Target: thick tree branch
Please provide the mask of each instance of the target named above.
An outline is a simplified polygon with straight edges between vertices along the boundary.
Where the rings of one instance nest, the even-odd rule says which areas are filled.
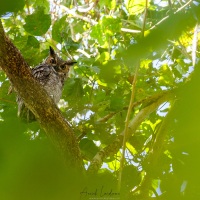
[[[146,107],[146,106],[151,104],[164,95],[165,95],[166,91],[163,91],[151,96],[148,96],[140,100],[133,103],[132,108],[133,109],[134,109],[139,106],[142,105],[142,107]],[[121,109],[120,111],[114,112],[112,112],[101,118],[97,120],[97,123],[104,123],[106,122],[110,119],[115,115],[123,111]],[[123,110],[127,110],[128,109],[127,105],[126,107],[123,107]]]
[[[133,118],[130,122],[128,128],[127,141],[130,136],[131,136],[135,133],[138,127],[144,120],[147,117],[153,112],[163,103],[170,100],[170,99],[174,97],[174,95],[173,91],[168,91],[162,96],[151,104],[144,108],[135,116]],[[97,153],[91,162],[87,172],[92,174],[97,172],[101,166],[105,158],[110,157],[117,153],[118,151],[122,146],[123,141],[124,131],[112,142],[112,143],[101,150],[101,151]]]
[[[34,114],[49,138],[50,138],[56,147],[60,150],[64,157],[67,165],[76,168],[82,168],[83,170],[82,160],[78,144],[72,129],[67,122],[62,116],[60,111],[55,104],[52,99],[48,96],[46,92],[36,80],[32,77],[31,71],[28,65],[24,60],[20,52],[19,51],[5,34],[1,21],[0,22],[0,65],[6,74],[13,85],[16,91],[24,101],[26,105]]]

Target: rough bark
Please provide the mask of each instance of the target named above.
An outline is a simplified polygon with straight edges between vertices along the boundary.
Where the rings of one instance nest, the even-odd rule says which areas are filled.
[[[45,131],[47,135],[51,140],[55,146],[59,149],[64,157],[65,161],[68,166],[74,167],[78,169],[83,169],[83,162],[81,156],[80,151],[77,140],[74,134],[72,129],[68,123],[62,115],[60,111],[51,98],[47,94],[46,92],[36,80],[32,77],[31,71],[28,65],[24,60],[21,54],[11,41],[5,34],[1,20],[0,23],[0,66],[6,74],[13,85],[16,91],[24,101],[27,107],[33,112],[41,126]]]

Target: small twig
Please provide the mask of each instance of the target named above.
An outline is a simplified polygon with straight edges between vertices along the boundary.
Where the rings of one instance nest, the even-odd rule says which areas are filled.
[[[28,14],[29,16],[31,12],[30,13],[30,8],[29,1],[27,0],[25,2],[27,8]]]
[[[84,16],[78,14],[73,10],[66,7],[67,6],[60,5],[61,8],[66,12],[68,13],[66,14],[69,14],[76,18],[80,19],[89,23],[93,25],[97,24],[98,23],[94,20]]]
[[[195,26],[193,39],[192,44],[192,61],[194,67],[196,63],[196,53],[198,41],[198,24]]]
[[[168,0],[168,5],[169,3],[170,10],[172,10],[172,4],[171,0]]]
[[[151,30],[155,28],[164,21],[169,18],[169,15],[163,18],[153,26],[149,29]],[[176,11],[173,13],[176,14],[182,10],[192,2],[192,0],[189,1]]]
[[[81,49],[77,49],[77,52],[81,53],[87,57],[87,58],[91,58],[91,57],[88,53]]]
[[[83,137],[87,135],[87,132],[84,131],[84,132],[80,134],[77,138],[78,143]]]
[[[185,55],[188,59],[192,60],[190,53],[189,55],[188,53],[185,48],[185,47],[181,42],[179,39],[177,40],[181,48],[182,49],[179,49],[183,55]],[[176,46],[175,47],[176,49]]]
[[[181,48],[177,48],[179,47],[174,43],[176,42],[169,40],[167,40],[175,46],[173,47],[182,53],[180,54],[182,54],[187,58],[190,60],[192,60],[191,55],[187,53],[187,52],[184,45],[183,45],[179,39],[177,41],[179,44]]]
[[[6,102],[14,104],[18,104],[17,103],[3,98],[0,98],[0,101]]]
[[[96,122],[98,123],[104,123],[114,116],[114,115],[118,113],[119,112],[112,112],[107,115],[101,118]]]
[[[91,10],[98,4],[99,0],[97,0],[89,4],[89,7],[78,6],[77,8],[78,12],[82,12],[85,13],[90,11]]]
[[[122,33],[123,32],[134,33],[141,33],[141,31],[140,30],[136,30],[124,28],[121,28]]]
[[[127,138],[128,133],[128,129],[130,118],[130,117],[132,110],[135,94],[135,89],[137,77],[139,65],[137,67],[136,65],[135,73],[132,84],[132,91],[130,100],[128,109],[126,118],[125,123],[125,128],[123,137],[122,154],[120,162],[120,166],[119,175],[118,185],[119,189],[121,188],[122,172],[124,164],[125,158],[125,153]]]
[[[76,37],[74,31],[72,24],[73,23],[69,23],[68,22],[71,33],[71,37],[73,41],[76,41]]]
[[[182,10],[192,2],[194,0],[189,0],[188,2],[178,9],[175,13],[175,14]]]

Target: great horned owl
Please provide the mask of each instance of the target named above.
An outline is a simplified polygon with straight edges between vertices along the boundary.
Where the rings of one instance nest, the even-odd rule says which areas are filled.
[[[50,49],[49,56],[44,60],[45,61],[32,69],[32,73],[34,77],[44,88],[47,92],[49,96],[53,99],[56,104],[58,103],[61,97],[64,84],[65,81],[68,76],[68,74],[70,67],[71,66],[77,62],[69,61],[65,61],[63,60],[57,55],[52,47],[50,47]],[[22,99],[18,96],[17,98],[18,108],[18,116],[27,122],[30,122],[35,120],[35,116],[34,115],[25,105]]]

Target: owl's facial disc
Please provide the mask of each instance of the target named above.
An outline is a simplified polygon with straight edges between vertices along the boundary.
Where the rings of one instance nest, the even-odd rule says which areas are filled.
[[[61,72],[68,73],[69,71],[69,67],[71,66],[69,66],[65,63],[61,65],[60,64],[59,68]]]

